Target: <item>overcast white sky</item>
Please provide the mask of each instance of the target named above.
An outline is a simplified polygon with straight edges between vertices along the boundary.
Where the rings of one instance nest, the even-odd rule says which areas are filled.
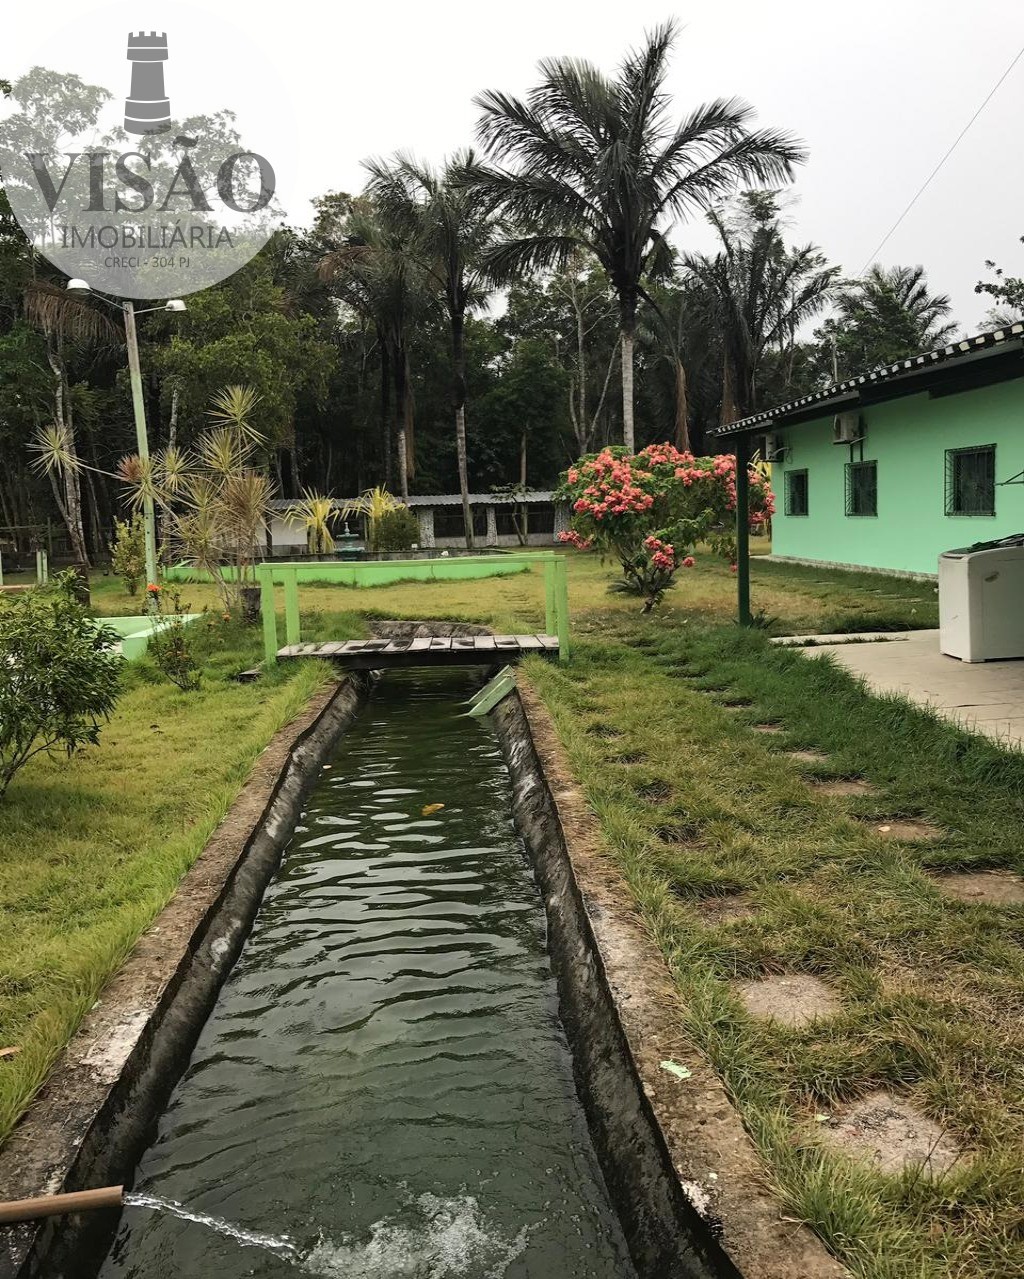
[[[363,183],[362,158],[403,148],[434,161],[473,138],[476,113],[471,97],[485,87],[526,92],[540,57],[564,54],[586,57],[609,71],[649,27],[673,15],[683,24],[669,82],[681,113],[711,96],[740,95],[756,106],[759,122],[789,129],[807,141],[811,157],[794,184],[793,239],[815,241],[850,273],[858,273],[896,217],[1024,43],[1024,5],[1015,0],[864,0],[840,6],[813,0],[752,0],[678,5],[640,0],[624,5],[535,0],[499,5],[482,0],[404,0],[338,5],[315,0],[220,0],[219,5],[185,10],[176,2],[88,5],[79,0],[52,0],[44,8],[21,3],[6,9],[0,75],[15,78],[36,61],[78,73],[123,94],[128,90],[123,37],[130,30],[168,30],[171,46],[167,86],[174,111],[236,108],[248,142],[273,158],[290,222],[308,222],[310,197],[329,189],[357,190]],[[980,327],[987,303],[972,290],[990,257],[1020,275],[1024,269],[1024,168],[1020,160],[1024,75],[1023,58],[881,254],[881,262],[924,263],[933,287],[952,294],[957,319],[968,331]],[[698,224],[677,227],[674,239],[690,248],[709,245],[708,231]]]

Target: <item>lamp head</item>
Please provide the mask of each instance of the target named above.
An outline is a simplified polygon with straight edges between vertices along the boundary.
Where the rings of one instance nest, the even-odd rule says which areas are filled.
[[[90,286],[87,281],[79,278],[71,278],[66,285],[66,291],[87,293],[92,291]]]
[[[166,312],[184,313],[187,309],[186,303],[180,299],[171,299],[166,302],[164,309]]]

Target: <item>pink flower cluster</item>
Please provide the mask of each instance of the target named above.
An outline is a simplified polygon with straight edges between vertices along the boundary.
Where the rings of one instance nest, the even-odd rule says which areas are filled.
[[[640,488],[637,481],[645,478],[642,472],[635,474],[629,460],[615,457],[608,448],[581,468],[570,468],[567,478],[570,483],[578,483],[581,476],[592,481],[572,506],[576,514],[587,514],[599,522],[607,515],[617,516],[644,513],[654,504],[654,497]]]
[[[668,465],[677,466],[694,461],[692,453],[679,451],[672,445],[668,443],[657,443],[646,446],[637,456],[638,459],[646,459],[651,465]]]
[[[719,520],[737,507],[736,460],[732,453],[699,458],[668,443],[651,444],[632,457],[607,447],[594,457],[568,468],[566,479],[573,490],[571,496],[573,512],[600,525],[620,527],[619,522],[625,516],[627,528],[637,517],[664,518],[658,503],[672,503],[672,487],[680,481],[684,489],[698,488],[692,500],[710,510],[717,510]],[[767,476],[755,466],[749,469],[751,500],[751,526],[758,529],[774,514],[775,504]]]
[[[558,538],[559,541],[571,545],[575,548],[582,551],[589,549],[593,543],[592,537],[584,537],[574,530],[564,530],[559,533]]]
[[[644,539],[643,545],[650,555],[652,564],[657,568],[672,571],[676,568],[675,548],[670,544],[652,535]],[[686,557],[691,559],[692,564],[692,557]]]

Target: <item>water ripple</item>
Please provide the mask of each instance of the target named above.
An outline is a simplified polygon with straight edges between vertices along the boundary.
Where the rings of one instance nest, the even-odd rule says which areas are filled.
[[[292,1275],[433,1279],[616,1279],[633,1273],[605,1193],[575,1091],[546,946],[546,927],[539,895],[511,818],[510,783],[489,727],[462,715],[463,675],[413,681],[389,676],[320,779],[237,963],[138,1172],[137,1189],[184,1206],[177,1215],[130,1207],[103,1273],[104,1279],[161,1279]],[[437,801],[446,808],[426,819],[419,809]],[[278,1251],[240,1239],[284,1244]]]

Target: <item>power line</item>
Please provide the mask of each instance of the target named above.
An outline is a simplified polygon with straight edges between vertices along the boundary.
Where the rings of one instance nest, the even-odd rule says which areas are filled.
[[[870,255],[866,263],[861,269],[862,276],[923,194],[1001,86],[1024,55],[1024,45],[1014,58],[976,110],[967,123],[925,180],[890,229]]]

